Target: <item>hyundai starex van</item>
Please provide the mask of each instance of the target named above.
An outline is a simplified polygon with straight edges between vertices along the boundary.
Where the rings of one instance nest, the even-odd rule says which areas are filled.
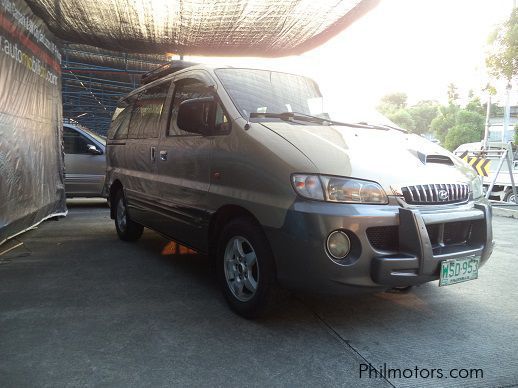
[[[487,261],[493,249],[491,209],[483,195],[481,181],[472,167],[439,146],[394,126],[336,121],[322,110],[322,96],[316,83],[306,77],[273,71],[226,67],[218,68],[187,63],[166,66],[145,77],[144,84],[119,102],[108,134],[106,188],[118,237],[126,241],[138,240],[145,226],[215,259],[224,296],[233,310],[248,318],[263,312],[274,285],[314,292],[338,293],[408,287],[436,280],[443,286],[477,278],[479,267]]]

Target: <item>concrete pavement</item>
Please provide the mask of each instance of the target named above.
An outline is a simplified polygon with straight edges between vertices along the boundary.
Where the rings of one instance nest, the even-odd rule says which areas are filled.
[[[154,232],[147,231],[138,243],[125,243],[118,240],[106,207],[100,202],[89,204],[77,200],[64,220],[47,222],[20,237],[24,245],[0,257],[0,387],[43,386],[165,386],[176,385],[205,386],[429,386],[504,387],[518,384],[518,325],[516,236],[518,231],[518,220],[495,217],[494,225],[497,247],[488,264],[482,268],[478,280],[439,289],[436,282],[412,289],[409,293],[381,293],[352,298],[283,294],[272,316],[259,321],[247,321],[233,314],[227,307],[213,278],[208,258],[175,247]],[[361,364],[369,363],[378,368],[419,368],[422,375],[440,367],[445,377],[438,379],[418,377],[368,378],[368,372],[360,373]],[[449,375],[450,369],[483,369],[483,377],[460,379]]]

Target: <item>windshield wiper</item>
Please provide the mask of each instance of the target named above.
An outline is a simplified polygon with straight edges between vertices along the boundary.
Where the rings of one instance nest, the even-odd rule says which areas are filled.
[[[321,117],[308,115],[303,113],[295,112],[269,113],[261,113],[251,112],[249,118],[277,118],[286,121],[299,121],[319,123],[323,125],[332,125],[349,126],[357,128],[367,128],[370,126],[359,124],[347,123],[335,121]]]
[[[404,133],[408,133],[408,131],[402,128],[392,126],[384,124],[373,124],[362,121],[357,124],[364,125],[369,128],[376,129],[388,130],[391,129],[396,130]]]

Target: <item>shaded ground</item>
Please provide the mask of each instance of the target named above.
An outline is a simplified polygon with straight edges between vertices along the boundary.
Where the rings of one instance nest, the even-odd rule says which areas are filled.
[[[148,230],[137,244],[118,241],[107,209],[101,201],[88,204],[75,200],[66,219],[48,222],[19,238],[25,244],[0,257],[0,387],[42,386],[166,386],[170,385],[219,386],[310,386],[510,386],[518,384],[518,317],[517,288],[518,260],[515,253],[518,220],[495,217],[494,224],[497,247],[491,260],[481,271],[479,280],[439,289],[436,282],[416,288],[407,294],[383,293],[351,298],[286,294],[280,299],[274,315],[264,320],[246,321],[233,314],[227,307],[213,278],[208,259],[171,245],[155,233]],[[406,378],[359,378],[360,364],[368,362],[377,367],[443,369],[444,379]],[[483,378],[454,379],[448,376],[450,368],[483,369]]]

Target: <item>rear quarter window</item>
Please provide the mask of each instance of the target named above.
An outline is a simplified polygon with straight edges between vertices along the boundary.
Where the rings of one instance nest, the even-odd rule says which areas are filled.
[[[128,136],[128,131],[133,105],[132,101],[129,98],[128,100],[124,100],[119,103],[114,113],[108,134],[108,139],[126,139]]]

